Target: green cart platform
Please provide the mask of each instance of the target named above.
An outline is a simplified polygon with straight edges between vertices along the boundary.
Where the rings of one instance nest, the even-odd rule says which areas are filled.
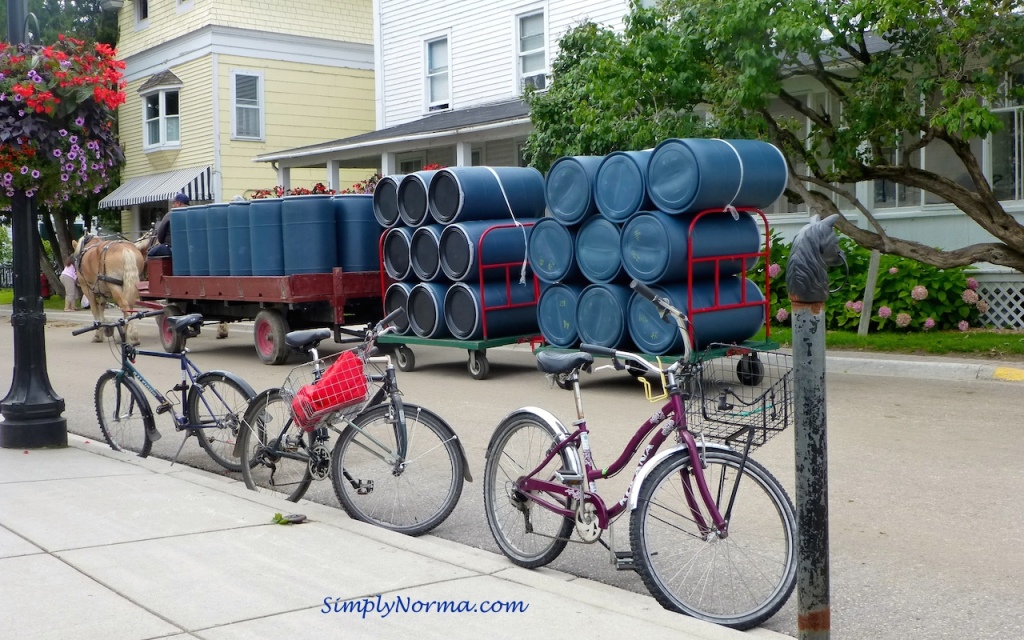
[[[381,345],[393,345],[398,368],[404,372],[413,371],[415,367],[415,357],[409,345],[448,347],[468,350],[467,370],[476,381],[486,379],[489,374],[489,364],[486,354],[488,348],[515,344],[530,343],[532,347],[544,341],[539,335],[520,335],[498,338],[475,340],[441,339],[390,334],[378,338],[377,343]]]

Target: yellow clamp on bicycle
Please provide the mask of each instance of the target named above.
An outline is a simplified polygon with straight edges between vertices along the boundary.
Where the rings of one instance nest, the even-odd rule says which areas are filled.
[[[638,379],[644,387],[647,400],[652,403],[662,401],[668,397],[667,385],[663,371],[660,375],[662,389],[662,393],[657,396],[653,396],[652,386],[645,376],[638,376]],[[660,369],[664,370],[660,357],[656,358]]]

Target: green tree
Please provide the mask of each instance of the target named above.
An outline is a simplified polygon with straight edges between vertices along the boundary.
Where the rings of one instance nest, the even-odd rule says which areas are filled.
[[[654,9],[633,5],[622,34],[585,22],[564,36],[548,92],[528,94],[535,128],[526,148],[532,164],[543,171],[559,156],[646,148],[667,137],[700,136],[758,138],[772,142],[786,154],[791,176],[787,197],[825,216],[852,205],[864,215],[871,228],[858,228],[843,218],[836,226],[860,245],[945,268],[986,261],[1024,271],[1024,227],[1007,213],[982,170],[982,159],[972,151],[971,142],[1003,129],[1004,123],[989,105],[1024,99],[1021,62],[1024,46],[1024,0],[661,0]],[[852,182],[882,180],[931,193],[953,204],[997,240],[943,250],[889,235],[853,191]],[[966,178],[962,182],[919,167],[920,150],[958,158]],[[826,107],[802,100],[798,91],[824,93]]]
[[[28,0],[28,11],[30,16],[26,25],[30,41],[35,44],[46,44],[56,42],[58,34],[64,34],[88,41],[104,43],[116,47],[118,36],[118,19],[116,11],[102,11],[102,0]],[[3,1],[0,5],[0,27],[3,31],[5,40],[7,27],[7,3]]]

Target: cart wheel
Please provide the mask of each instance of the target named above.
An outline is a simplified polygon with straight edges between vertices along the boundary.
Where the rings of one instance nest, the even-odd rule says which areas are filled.
[[[184,339],[169,327],[167,321],[169,317],[182,315],[181,309],[176,305],[171,304],[164,307],[164,311],[158,320],[158,327],[162,346],[166,353],[176,353],[180,352],[184,345]]]
[[[749,386],[756,386],[760,384],[764,377],[764,366],[759,360],[757,355],[753,353],[748,353],[741,357],[736,366],[737,378],[743,384]]]
[[[399,370],[405,372],[410,372],[414,370],[415,366],[415,358],[412,350],[404,345],[400,345],[395,350],[395,356]]]
[[[482,380],[487,378],[489,373],[489,363],[487,359],[485,350],[469,350],[468,370],[471,376],[477,380]]]
[[[289,351],[285,341],[285,337],[288,331],[287,321],[281,312],[275,309],[263,309],[257,314],[254,324],[254,345],[259,358],[266,364],[276,365],[284,363],[288,359]]]

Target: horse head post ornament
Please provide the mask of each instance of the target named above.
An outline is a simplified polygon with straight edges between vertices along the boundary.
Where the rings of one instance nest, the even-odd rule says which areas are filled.
[[[816,214],[797,234],[793,242],[786,270],[786,282],[790,299],[795,302],[812,304],[826,302],[829,294],[828,267],[839,266],[844,263],[844,255],[838,244],[838,238],[832,229],[840,214],[834,214],[822,220]]]

